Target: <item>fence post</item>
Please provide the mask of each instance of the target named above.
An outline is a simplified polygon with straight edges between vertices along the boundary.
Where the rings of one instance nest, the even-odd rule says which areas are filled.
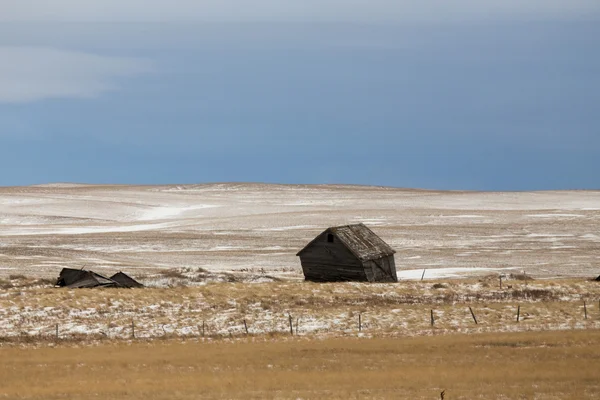
[[[469,310],[476,325],[477,323],[478,325],[478,322],[474,313],[471,307],[469,305]]]
[[[359,332],[363,331],[362,330],[362,319],[361,314],[359,311],[358,326]]]
[[[246,335],[250,334],[249,333],[247,325],[245,318],[243,321],[245,329]]]
[[[135,326],[133,318],[131,321],[132,335],[132,339],[135,339]]]
[[[427,269],[424,269],[422,274],[421,281],[423,281],[426,270]]]
[[[56,324],[56,340],[60,339],[59,338],[59,324]]]
[[[294,332],[293,334],[293,320],[291,314],[288,314],[289,320],[290,329],[290,333],[293,337]]]
[[[584,299],[584,314],[586,321],[587,319],[587,311],[586,302]]]
[[[298,335],[299,325],[299,317],[297,317],[296,322],[296,336]]]
[[[520,305],[518,305],[517,316],[516,322],[518,323],[520,319]]]
[[[501,290],[502,288],[502,275],[499,275],[499,284]]]
[[[430,311],[431,323],[432,328],[434,325],[434,316],[432,308]]]

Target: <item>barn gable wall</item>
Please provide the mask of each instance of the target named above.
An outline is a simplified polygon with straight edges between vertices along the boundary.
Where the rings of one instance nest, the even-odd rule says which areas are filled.
[[[306,280],[317,281],[338,281],[349,280],[364,281],[368,280],[362,263],[347,248],[337,237],[333,236],[333,242],[328,242],[327,237],[330,233],[326,231],[320,235],[308,246],[302,252],[300,257],[303,270]]]

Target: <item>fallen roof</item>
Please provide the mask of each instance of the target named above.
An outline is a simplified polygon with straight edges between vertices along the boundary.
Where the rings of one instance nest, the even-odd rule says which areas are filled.
[[[140,288],[144,286],[128,275],[122,272],[119,272],[110,277],[110,279],[118,283],[121,287],[132,288]]]
[[[395,254],[394,250],[378,236],[366,226],[360,222],[359,224],[347,225],[328,228],[314,239],[297,254],[298,256],[324,233],[333,233],[360,261],[365,261],[377,259]]]
[[[63,268],[60,273],[59,277],[56,284],[61,287],[76,288],[112,287],[120,288],[143,287],[141,284],[122,272],[116,274],[109,278],[91,271],[80,269]]]

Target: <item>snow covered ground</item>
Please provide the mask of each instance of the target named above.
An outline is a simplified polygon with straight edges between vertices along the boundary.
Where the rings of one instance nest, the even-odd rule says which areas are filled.
[[[243,184],[228,184],[141,186],[46,185],[31,187],[0,188],[0,277],[18,274],[53,278],[64,267],[99,269],[137,274],[172,268],[200,268],[216,272],[229,271],[241,274],[266,274],[286,279],[302,279],[300,264],[295,253],[327,226],[364,222],[397,250],[396,261],[400,279],[419,280],[425,268],[425,279],[469,276],[511,271],[524,272],[535,277],[582,276],[600,276],[600,191],[517,192],[503,193],[408,190],[382,187]]]

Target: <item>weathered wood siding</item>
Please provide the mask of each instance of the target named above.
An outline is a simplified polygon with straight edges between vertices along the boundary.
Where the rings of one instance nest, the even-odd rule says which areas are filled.
[[[373,282],[397,282],[397,277],[395,264],[393,254],[392,256],[384,257],[376,260],[364,261],[365,270],[367,277],[368,281]]]
[[[333,237],[333,242],[328,242],[327,237],[328,233],[323,233],[307,248],[300,255],[301,263],[306,280],[319,282],[336,281],[367,281],[368,279],[362,263],[346,247],[337,237]]]
[[[396,268],[394,255],[391,255],[387,257],[390,268],[391,274],[392,272],[393,279],[396,283],[398,281],[397,274],[397,270]]]

